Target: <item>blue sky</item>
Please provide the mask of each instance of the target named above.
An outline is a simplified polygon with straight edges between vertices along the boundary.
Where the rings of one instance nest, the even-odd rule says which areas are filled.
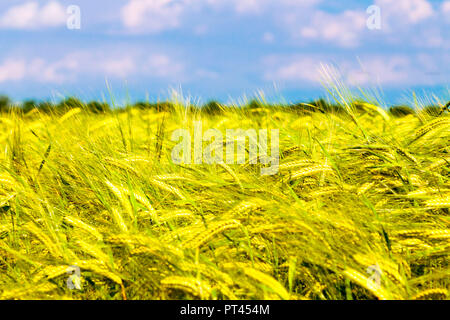
[[[57,1],[53,0],[2,0],[0,4],[0,93],[9,94],[14,100],[33,99],[57,99],[69,95],[76,95],[85,100],[109,98],[106,79],[119,100],[165,99],[170,96],[170,89],[182,90],[183,95],[201,102],[214,98],[224,102],[241,101],[245,97],[250,98],[262,90],[268,100],[303,101],[326,95],[323,68],[330,70],[344,83],[355,90],[359,87],[379,93],[386,103],[403,103],[412,98],[412,90],[419,95],[437,95],[444,100],[449,99],[450,59],[450,0],[374,0],[370,1],[280,0],[119,0],[98,1],[80,0]],[[69,29],[66,24],[70,16],[66,9],[71,5],[79,6],[81,15],[81,29]],[[366,23],[373,15],[365,11],[373,4],[380,9],[380,29],[370,29]]]

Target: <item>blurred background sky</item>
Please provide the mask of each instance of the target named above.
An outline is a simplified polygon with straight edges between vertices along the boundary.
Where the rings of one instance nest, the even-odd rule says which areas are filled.
[[[252,98],[258,90],[264,91],[268,100],[305,101],[326,95],[320,76],[320,63],[334,66],[339,72],[343,82],[354,88],[377,89],[386,103],[402,103],[411,98],[413,90],[419,95],[438,95],[448,100],[450,72],[450,0],[348,0],[344,1],[298,0],[107,0],[103,1],[81,0],[42,1],[2,0],[0,4],[0,94],[7,94],[17,101],[30,98],[59,100],[62,96],[75,95],[84,100],[110,98],[105,83],[106,78],[117,99],[144,100],[163,100],[168,97],[170,88],[182,89],[183,94],[201,102],[214,99],[224,102],[238,101],[245,96]],[[369,15],[365,10],[371,5],[377,5],[381,10],[381,30],[369,30],[366,24]],[[81,29],[67,29],[68,5],[78,5],[81,10]]]

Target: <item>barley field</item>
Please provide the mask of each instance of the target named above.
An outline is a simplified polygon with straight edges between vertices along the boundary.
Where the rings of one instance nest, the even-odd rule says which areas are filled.
[[[214,109],[187,108],[181,103],[175,103],[173,108],[164,110],[136,108],[93,113],[83,107],[73,108],[63,113],[45,112],[35,108],[27,112],[13,111],[1,113],[0,121],[0,299],[327,299],[448,299],[450,286],[450,117],[446,110],[433,114],[419,110],[409,114],[398,115],[368,103],[343,105],[341,110],[292,109],[261,104],[253,108],[221,107]],[[193,121],[201,121],[204,129],[279,129],[280,170],[274,175],[260,175],[261,164],[225,164],[173,164],[171,152],[176,143],[171,140],[171,133],[180,127],[193,131]]]

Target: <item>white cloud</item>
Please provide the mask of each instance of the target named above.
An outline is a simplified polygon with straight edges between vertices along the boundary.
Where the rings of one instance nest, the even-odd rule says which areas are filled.
[[[443,36],[447,35],[448,40],[448,33],[442,33],[440,27],[441,26],[431,25],[415,33],[412,38],[411,43],[419,47],[428,48],[443,48],[449,45]]]
[[[164,78],[172,78],[181,77],[184,69],[184,66],[180,63],[175,61],[168,56],[164,54],[153,54],[149,56],[144,66],[144,71],[149,75],[153,77]]]
[[[284,59],[273,57],[266,59],[266,64],[268,71],[264,74],[264,79],[268,81],[277,81],[298,82],[317,83],[321,80],[318,72],[320,68],[320,58],[309,56],[302,56],[287,62],[279,61]]]
[[[411,27],[424,21],[428,21],[435,26],[433,32],[439,28],[433,18],[438,19],[431,3],[426,0],[375,0],[374,4],[381,8],[381,31],[369,31],[366,24],[369,17],[365,10],[348,10],[341,12],[329,12],[320,10],[317,6],[312,6],[302,10],[288,9],[287,6],[277,11],[279,23],[300,43],[301,39],[331,44],[336,44],[341,47],[348,48],[359,46],[361,42],[374,39],[392,43],[398,43],[404,41],[410,44],[426,47],[439,47],[444,41],[438,31],[435,35],[425,34],[426,29],[421,29],[419,33],[412,32]],[[443,4],[442,11],[450,9],[450,5]],[[376,38],[379,34],[384,34],[384,38]]]
[[[242,15],[244,14],[249,15],[259,14],[269,12],[269,13],[280,12],[286,10],[293,10],[311,7],[321,2],[323,0],[226,0],[228,1],[220,0],[193,0],[190,2],[193,2],[201,7],[207,7],[222,10],[225,8],[231,8],[235,12]]]
[[[293,57],[287,57],[277,56],[268,58],[263,62],[264,66],[267,71],[264,75],[264,79],[268,81],[281,81],[289,84],[301,84],[318,85],[324,81],[323,66],[328,65],[339,73],[339,79],[349,86],[363,86],[380,85],[393,87],[397,86],[412,85],[430,85],[442,83],[446,78],[450,70],[441,67],[448,65],[449,57],[438,57],[425,54],[412,56],[400,55],[368,55],[358,61],[357,59],[350,60],[346,58],[333,58],[329,55],[316,55],[314,56],[304,55]]]
[[[424,0],[375,0],[375,5],[379,6],[381,10],[381,17],[382,21],[380,33],[383,36],[377,39],[382,45],[401,44],[411,47],[432,48],[442,48],[447,46],[446,36],[449,32],[446,32],[444,23],[441,23],[445,20],[444,3],[441,10],[435,10],[430,1]]]
[[[441,12],[444,17],[444,18],[446,22],[450,22],[450,1],[446,1],[442,4],[441,8]]]
[[[448,34],[445,29],[445,24],[442,22],[445,20],[444,3],[441,10],[435,10],[430,1],[424,0],[376,0],[375,4],[381,7],[382,27],[380,31],[383,35],[382,41],[386,44],[403,44],[406,46],[411,46],[425,48],[441,48],[446,47],[448,42],[446,38]]]
[[[132,53],[114,54],[109,55],[99,51],[81,51],[68,54],[59,59],[47,60],[39,57],[29,58],[8,58],[0,63],[0,83],[8,82],[27,81],[42,83],[47,83],[58,84],[77,81],[79,77],[106,77],[126,80],[128,77],[137,76],[156,79],[160,78],[169,79],[179,79],[183,77],[184,73],[184,65],[167,55],[159,53],[147,54]]]
[[[353,47],[358,45],[359,39],[366,26],[366,16],[364,12],[354,11],[349,10],[339,14],[331,14],[320,11],[315,12],[311,22],[300,28],[300,36],[307,39],[324,40],[328,42],[334,42],[344,47]]]
[[[45,61],[44,59],[38,58],[29,59],[19,58],[6,58],[0,66],[0,83],[5,82],[28,80],[32,81],[48,83],[60,83],[66,81],[71,78],[71,75],[76,71],[78,64],[74,61],[67,58],[52,62]]]
[[[124,57],[122,58],[109,58],[100,64],[100,69],[105,74],[113,77],[124,78],[135,72],[136,72],[136,66],[133,57]]]
[[[0,28],[11,29],[35,29],[60,26],[65,24],[67,18],[65,9],[58,1],[48,1],[45,5],[40,7],[38,1],[28,1],[23,4],[10,7],[0,18]]]
[[[129,0],[121,9],[121,21],[125,28],[129,31],[137,33],[157,33],[167,30],[179,28],[183,26],[183,20],[191,19],[207,12],[212,13],[229,14],[229,10],[239,15],[253,15],[268,14],[268,19],[273,19],[273,13],[296,10],[301,10],[311,7],[323,0],[230,0],[226,1],[222,0]]]
[[[262,0],[238,0],[240,1],[235,1],[235,8],[236,12],[241,13],[258,13],[262,11],[263,9],[261,5]]]
[[[66,58],[58,61],[52,61],[48,62],[43,59],[39,58],[35,58],[28,63],[27,68],[27,75],[30,80],[34,80],[39,82],[52,83],[62,83],[67,81],[71,79],[76,72],[77,65],[76,61],[72,61]]]
[[[361,64],[358,68],[353,66],[346,74],[346,78],[349,83],[357,85],[382,85],[392,87],[405,86],[415,86],[438,85],[448,82],[450,57],[449,55],[422,53],[424,54],[402,55],[376,55],[368,56],[361,60]],[[358,79],[358,73],[366,75],[364,79]]]
[[[151,78],[177,78],[183,76],[184,65],[169,55],[157,52],[153,53],[144,53],[131,50],[127,52],[106,54],[101,50],[97,51],[86,52],[82,51],[65,57],[64,60],[74,61],[78,68],[78,73],[81,74],[103,76],[120,79],[125,79],[136,76]]]
[[[376,0],[375,4],[381,7],[381,14],[384,22],[389,25],[408,24],[414,24],[429,18],[433,16],[434,12],[432,5],[426,0]]]
[[[130,31],[156,33],[164,30],[176,28],[180,25],[180,20],[186,4],[185,1],[167,0],[131,0],[121,9],[121,17],[123,25]]]
[[[26,73],[26,66],[25,61],[24,61],[20,59],[7,59],[1,64],[0,65],[0,83],[10,81],[15,81],[22,80],[24,77]]]
[[[196,26],[193,30],[195,35],[200,36],[207,34],[209,30],[208,31],[208,26],[204,24],[203,24]]]
[[[263,41],[264,42],[269,44],[274,42],[275,41],[275,37],[273,33],[269,32],[265,32],[263,35],[262,39]]]
[[[441,9],[443,13],[450,13],[450,1],[445,1],[442,5]]]
[[[360,66],[351,65],[347,67],[343,76],[348,84],[358,86],[374,85],[377,84],[391,86],[399,85],[410,84],[412,79],[410,79],[411,73],[416,71],[411,64],[410,58],[403,56],[397,56],[393,56],[385,57],[384,56],[378,57],[377,56],[366,59],[362,61]]]

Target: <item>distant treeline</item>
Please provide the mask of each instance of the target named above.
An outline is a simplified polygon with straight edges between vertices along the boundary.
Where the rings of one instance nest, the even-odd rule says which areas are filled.
[[[97,114],[115,112],[120,112],[130,108],[134,108],[169,112],[175,109],[175,104],[169,101],[153,103],[149,102],[139,102],[121,107],[112,108],[107,102],[92,101],[86,103],[73,96],[56,103],[45,101],[26,100],[19,104],[15,104],[6,96],[2,95],[0,98],[0,113],[15,111],[23,112],[25,114],[35,109],[44,113],[63,113],[75,108],[80,108],[89,112]],[[274,104],[264,103],[257,100],[251,100],[246,104],[239,107],[241,108],[256,112],[260,109],[264,108],[281,109],[296,113],[304,113],[317,112],[326,113],[331,112],[336,113],[345,112],[345,107],[341,105],[331,103],[321,98],[307,103],[285,104]],[[210,101],[203,105],[191,105],[186,107],[193,109],[200,109],[205,113],[212,115],[220,114],[231,107],[220,103],[216,101]],[[397,105],[389,108],[389,113],[394,116],[399,117],[417,113],[414,109],[406,105]],[[439,115],[443,111],[442,107],[435,105],[429,105],[421,110],[431,115]],[[357,109],[364,110],[363,102],[353,102],[352,107]]]

